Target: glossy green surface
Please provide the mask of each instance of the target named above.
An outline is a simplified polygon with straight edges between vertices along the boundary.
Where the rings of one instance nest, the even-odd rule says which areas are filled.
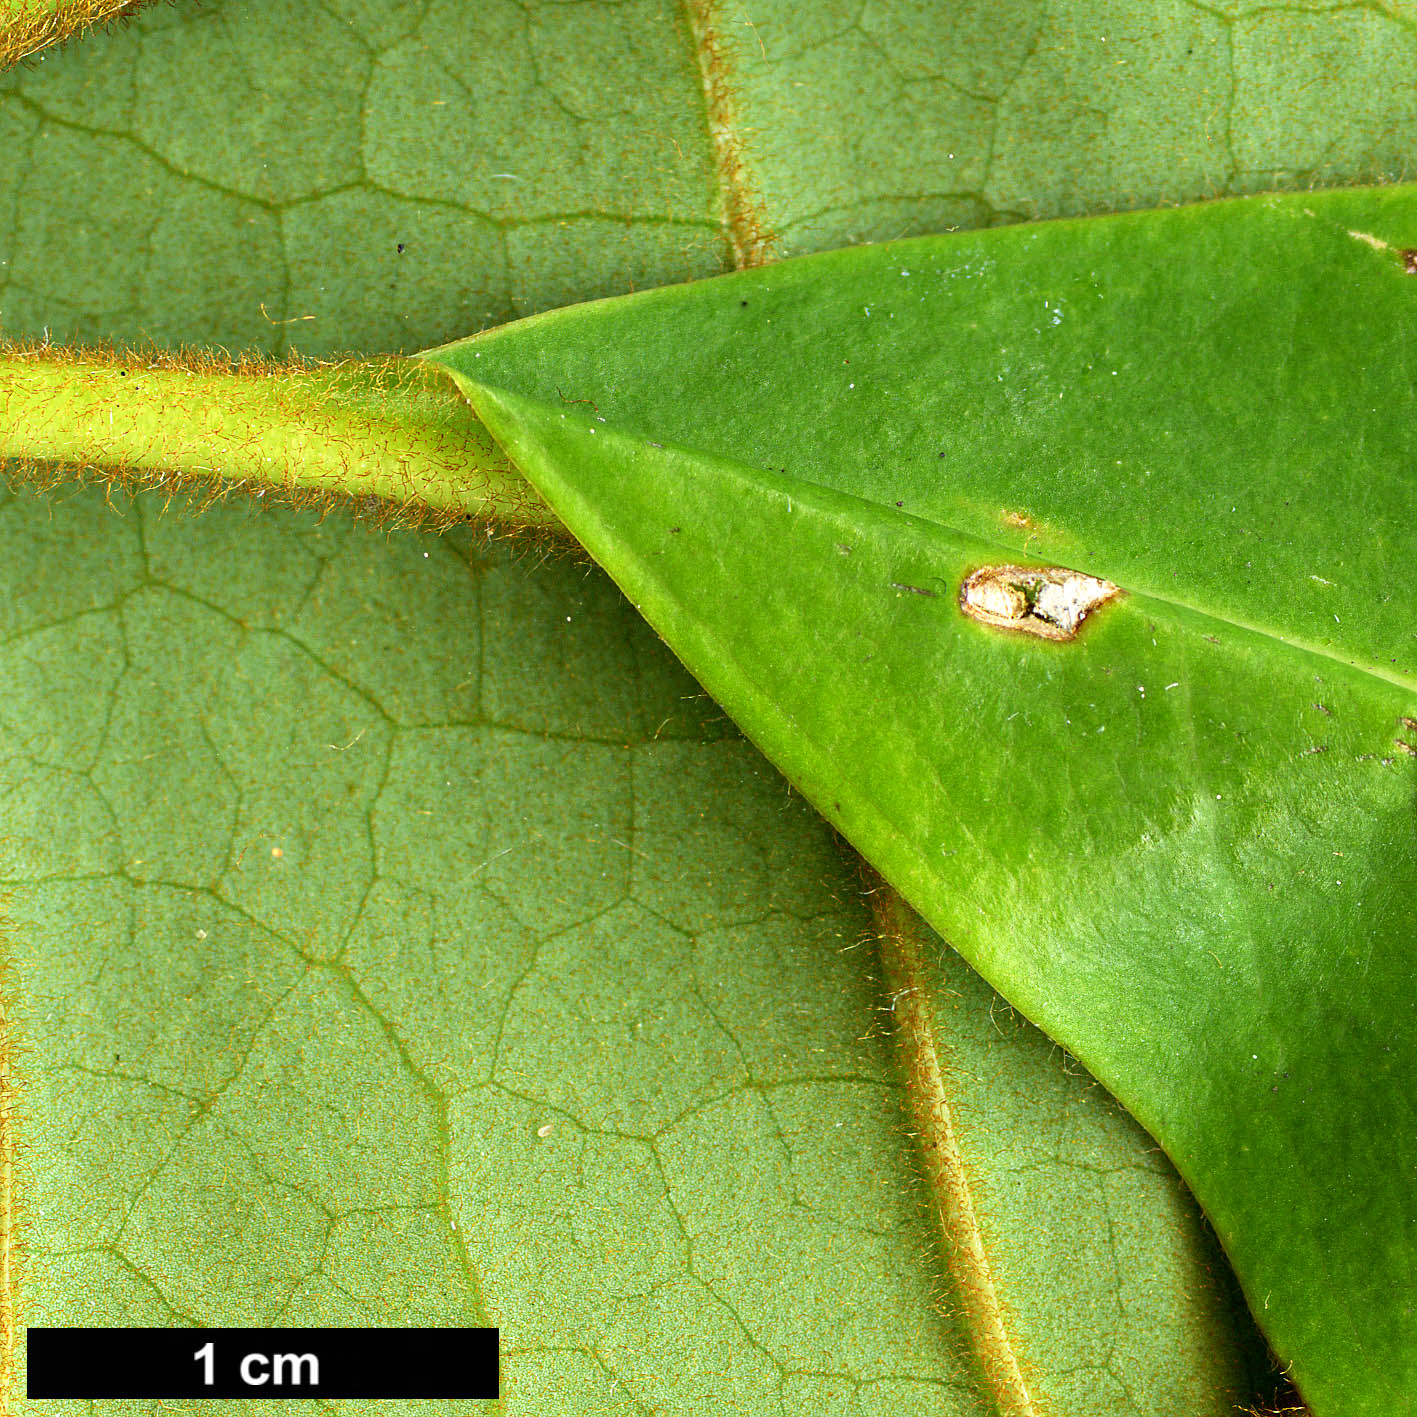
[[[436,352],[498,439],[700,680],[811,800],[1004,994],[1080,1057],[1162,1141],[1214,1221],[1261,1323],[1317,1413],[1387,1413],[1417,1386],[1412,1081],[1417,1072],[1411,953],[1417,922],[1417,751],[1414,622],[1407,570],[1417,558],[1410,382],[1403,357],[1417,328],[1417,284],[1399,250],[1417,236],[1417,192],[1396,189],[1248,201],[866,248],[544,316]],[[962,615],[958,587],[973,569],[1027,558],[1111,579],[1125,591],[1066,644],[984,627]]]

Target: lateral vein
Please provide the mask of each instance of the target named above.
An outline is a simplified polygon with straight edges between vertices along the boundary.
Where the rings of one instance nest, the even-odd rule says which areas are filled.
[[[775,236],[768,227],[766,209],[745,154],[740,117],[730,83],[731,63],[716,0],[685,0],[685,8],[699,67],[720,190],[721,222],[730,246],[735,268],[742,269],[764,265],[772,261]]]
[[[975,1204],[951,1108],[945,1072],[936,1043],[936,1026],[929,1000],[916,923],[902,898],[882,881],[870,897],[877,927],[882,965],[906,1069],[911,1109],[933,1204],[943,1236],[946,1262],[960,1302],[963,1324],[999,1417],[1045,1417],[1023,1369],[997,1286]]]

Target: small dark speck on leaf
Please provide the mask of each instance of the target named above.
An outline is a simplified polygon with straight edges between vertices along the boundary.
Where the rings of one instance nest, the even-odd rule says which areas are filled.
[[[669,529],[670,534],[679,534],[681,530],[680,526],[674,526]]]
[[[397,243],[397,254],[403,254],[406,248],[404,243],[400,242],[401,243]]]
[[[740,301],[740,306],[747,307],[749,302],[745,299]]]

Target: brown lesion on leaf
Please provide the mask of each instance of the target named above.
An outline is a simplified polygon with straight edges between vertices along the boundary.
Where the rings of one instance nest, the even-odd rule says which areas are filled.
[[[27,59],[92,27],[127,18],[153,0],[60,0],[57,6],[32,3],[21,7],[17,14],[0,20],[0,70]]]
[[[1417,757],[1417,744],[1402,737],[1394,738],[1394,746],[1401,751],[1413,757]],[[1417,735],[1417,718],[1403,715],[1399,717],[1398,722],[1399,728],[1409,734]]]
[[[1120,587],[1106,580],[1059,567],[1029,567],[1007,564],[981,567],[968,575],[960,586],[959,607],[967,617],[988,626],[1057,641],[1074,640],[1082,623],[1097,609],[1121,595]]]

